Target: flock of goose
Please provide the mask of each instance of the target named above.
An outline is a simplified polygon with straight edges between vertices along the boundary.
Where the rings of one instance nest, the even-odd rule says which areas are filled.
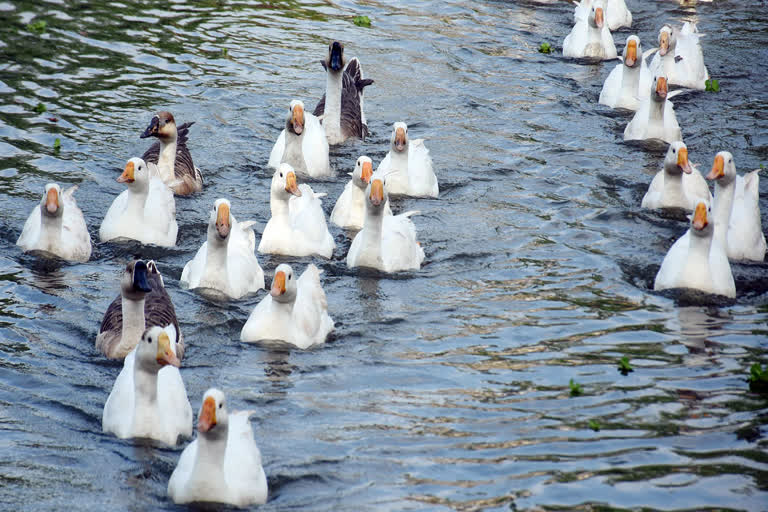
[[[120,292],[105,313],[94,345],[108,358],[125,360],[103,409],[102,430],[122,438],[150,438],[173,446],[193,433],[193,413],[179,369],[186,347],[175,311],[156,261],[136,259],[125,266],[120,283]],[[374,82],[364,78],[359,59],[345,60],[343,44],[333,41],[323,62],[327,77],[325,94],[311,114],[300,100],[291,101],[283,129],[271,152],[268,165],[274,169],[270,189],[270,218],[261,235],[257,252],[297,257],[312,256],[330,259],[335,249],[318,193],[298,178],[332,176],[328,147],[351,138],[365,138],[368,132],[363,106],[364,88]],[[422,140],[410,139],[406,123],[398,122],[393,125],[390,150],[374,172],[370,157],[358,157],[349,181],[334,206],[330,222],[356,233],[346,258],[348,267],[365,267],[388,273],[420,268],[424,255],[410,217],[419,212],[392,213],[389,196],[437,197],[439,190],[429,153]],[[129,240],[166,247],[175,246],[178,230],[174,197],[197,193],[204,187],[203,175],[193,162],[187,144],[191,122],[177,126],[172,113],[163,111],[155,115],[141,137],[159,139],[142,156],[129,159],[117,181],[127,187],[110,205],[98,231],[101,243]],[[184,450],[168,484],[168,494],[175,503],[215,502],[241,506],[266,502],[267,482],[248,418],[252,411],[228,412],[225,395],[213,387],[204,394],[198,417],[197,436]],[[210,211],[206,240],[183,269],[180,285],[209,296],[239,299],[265,288],[265,277],[255,253],[257,249],[253,221],[237,221],[227,198],[218,198]],[[241,330],[241,342],[278,340],[303,349],[323,343],[334,327],[320,279],[321,271],[311,263],[300,275],[287,263],[276,267],[269,292],[254,309]],[[76,186],[63,191],[57,184],[50,182],[26,222],[17,243],[25,252],[77,262],[86,262],[91,256],[91,240],[83,215],[73,196]]]
[[[668,251],[655,278],[654,289],[690,288],[731,298],[737,295],[729,260],[764,261],[767,243],[762,230],[759,203],[759,169],[739,177],[732,153],[723,150],[715,155],[711,171],[705,178],[715,182],[714,197],[701,173],[690,163],[671,99],[686,89],[705,90],[709,74],[704,62],[699,33],[695,24],[686,21],[680,28],[665,24],[659,31],[658,47],[643,52],[638,35],[630,35],[626,41],[622,56],[618,57],[611,30],[632,25],[632,16],[623,0],[581,0],[575,7],[575,24],[563,43],[563,56],[596,60],[621,60],[605,79],[598,102],[613,108],[635,111],[624,132],[624,141],[659,139],[669,144],[662,168],[653,179],[641,203],[643,209],[680,208],[692,212],[689,229]],[[649,65],[645,61],[655,53]]]

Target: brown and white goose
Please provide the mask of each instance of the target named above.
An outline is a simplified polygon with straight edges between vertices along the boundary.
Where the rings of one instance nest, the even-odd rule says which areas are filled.
[[[203,180],[200,170],[194,166],[191,155],[186,145],[188,138],[188,130],[195,122],[185,123],[178,127],[172,114],[167,111],[161,111],[154,116],[149,125],[140,137],[142,138],[155,137],[160,139],[148,149],[141,158],[146,162],[156,164],[159,168],[162,179],[177,195],[188,195],[201,191],[203,184]]]
[[[343,143],[347,138],[354,137],[364,140],[368,133],[368,129],[363,107],[363,96],[364,88],[373,83],[373,79],[364,79],[361,65],[357,57],[353,58],[345,65],[343,44],[334,40],[329,46],[328,55],[321,62],[327,73],[326,92],[314,110],[314,115],[318,117],[322,116],[322,121],[329,144],[334,145]]]

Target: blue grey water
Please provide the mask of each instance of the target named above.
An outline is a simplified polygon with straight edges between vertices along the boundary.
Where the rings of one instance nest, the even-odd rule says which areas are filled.
[[[121,364],[105,360],[92,346],[102,314],[117,293],[120,268],[136,253],[158,260],[188,343],[182,374],[195,412],[206,389],[214,385],[228,392],[230,407],[256,409],[253,425],[270,484],[270,500],[261,510],[570,510],[575,509],[768,510],[767,401],[749,392],[745,379],[751,364],[767,361],[768,271],[765,264],[734,264],[738,298],[728,303],[652,292],[652,279],[669,245],[688,228],[684,217],[639,210],[640,199],[663,157],[664,148],[621,143],[626,116],[596,104],[602,82],[616,62],[589,64],[563,60],[560,46],[573,21],[569,2],[357,1],[119,1],[5,0],[0,6],[0,509],[26,510],[173,510],[165,486],[182,449],[122,441],[101,433],[101,411]],[[181,270],[204,240],[209,208],[217,197],[229,197],[238,220],[257,220],[257,236],[269,218],[267,157],[293,97],[312,107],[324,91],[323,57],[330,39],[341,40],[375,83],[365,91],[371,137],[331,149],[336,178],[313,182],[329,214],[359,154],[384,158],[393,121],[405,120],[411,137],[423,137],[431,151],[442,191],[438,200],[405,199],[394,202],[394,210],[419,209],[414,219],[427,257],[421,270],[387,277],[347,270],[348,234],[332,226],[337,248],[331,260],[259,257],[269,281],[278,262],[319,265],[336,329],[326,344],[309,352],[239,344],[239,330],[265,292],[239,302],[215,303],[178,287]],[[768,88],[763,67],[768,55],[768,19],[763,2],[627,0],[636,23],[614,35],[619,45],[633,32],[650,48],[662,23],[698,22],[709,72],[720,81],[721,93],[689,92],[674,101],[691,160],[707,170],[717,150],[731,150],[741,173],[768,162]],[[115,181],[129,157],[141,155],[149,142],[138,138],[156,110],[171,109],[178,122],[194,121],[189,146],[207,181],[202,194],[177,199],[178,245],[173,249],[96,243],[91,261],[84,264],[52,264],[21,253],[14,243],[47,182],[81,185],[76,195],[95,242],[103,213],[123,187]],[[768,225],[768,176],[760,184],[763,225]],[[627,355],[636,371],[623,377],[615,367]],[[569,397],[570,378],[584,387],[581,397]],[[371,17],[370,29],[352,23],[358,13]],[[42,35],[26,28],[40,19],[48,22]],[[556,49],[550,56],[537,52],[545,40]]]

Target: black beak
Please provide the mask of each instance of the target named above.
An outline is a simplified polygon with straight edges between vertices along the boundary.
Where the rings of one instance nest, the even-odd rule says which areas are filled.
[[[154,115],[150,124],[139,138],[147,138],[151,136],[157,136],[158,132],[159,124],[159,117]]]
[[[150,292],[151,288],[147,280],[147,266],[145,262],[140,260],[135,263],[134,267],[133,278],[133,287],[135,290],[142,291],[146,293]]]
[[[340,43],[335,41],[332,44],[330,60],[330,66],[333,71],[340,71],[343,67],[342,61],[343,53],[343,48]]]

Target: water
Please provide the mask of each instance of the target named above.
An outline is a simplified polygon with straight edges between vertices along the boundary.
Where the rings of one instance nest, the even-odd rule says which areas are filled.
[[[120,366],[101,357],[92,346],[103,312],[117,293],[120,268],[135,253],[159,260],[189,347],[182,371],[194,409],[213,383],[227,392],[232,407],[257,409],[254,427],[271,488],[266,510],[563,510],[605,506],[619,508],[768,510],[765,400],[748,392],[745,377],[752,362],[765,362],[768,276],[766,264],[734,265],[739,298],[723,303],[651,293],[652,279],[669,245],[687,229],[684,219],[639,210],[640,198],[663,156],[663,149],[621,144],[626,117],[597,105],[600,86],[614,64],[584,65],[558,56],[573,10],[566,2],[269,2],[41,2],[0,2],[0,245],[0,501],[9,509],[149,510],[173,509],[164,491],[181,449],[120,441],[101,433],[101,410]],[[312,184],[329,195],[324,205],[328,214],[359,154],[383,158],[393,121],[406,120],[412,136],[427,138],[442,189],[439,200],[400,200],[395,210],[421,209],[415,220],[427,257],[422,270],[385,278],[346,269],[347,234],[332,227],[338,245],[332,261],[288,259],[299,268],[312,261],[320,266],[336,331],[325,346],[304,353],[238,343],[239,330],[262,294],[241,302],[215,303],[178,287],[180,272],[204,238],[208,211],[216,197],[229,197],[238,220],[255,219],[259,234],[269,217],[267,157],[292,97],[312,107],[324,90],[322,58],[330,38],[340,38],[376,83],[365,91],[371,137],[331,151],[338,177]],[[159,109],[171,110],[179,122],[195,120],[189,147],[207,182],[202,194],[178,200],[179,240],[173,249],[95,243],[92,261],[79,265],[47,263],[21,253],[14,244],[46,181],[80,185],[77,197],[95,241],[104,212],[122,186],[114,182],[128,158],[142,154],[148,142],[137,137]],[[650,47],[662,22],[698,21],[710,74],[720,80],[721,93],[690,93],[674,100],[691,160],[707,170],[717,149],[731,150],[742,173],[768,161],[768,89],[761,64],[768,55],[768,21],[759,2],[629,2],[643,45]],[[269,280],[280,259],[258,255]],[[636,370],[623,377],[615,366],[625,354]],[[767,179],[763,176],[761,208],[768,226]],[[569,398],[569,379],[582,384],[584,396]],[[351,23],[357,13],[373,19],[369,30]],[[47,20],[44,34],[31,33],[26,24]],[[552,56],[536,52],[543,40],[557,48]],[[620,45],[632,31],[614,35]]]

